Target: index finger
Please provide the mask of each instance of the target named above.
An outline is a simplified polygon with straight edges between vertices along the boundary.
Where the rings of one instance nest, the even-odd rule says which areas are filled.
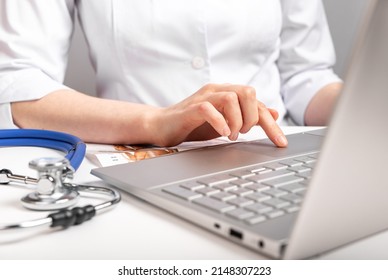
[[[258,101],[259,120],[258,123],[263,129],[266,134],[273,143],[279,147],[285,147],[289,144],[288,143],[287,139],[270,112],[263,103],[262,103]]]

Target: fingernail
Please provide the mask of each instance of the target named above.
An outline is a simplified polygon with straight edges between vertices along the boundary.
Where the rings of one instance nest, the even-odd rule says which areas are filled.
[[[284,147],[288,145],[288,142],[285,136],[283,135],[279,135],[275,140],[276,144],[279,146]]]
[[[228,126],[225,126],[223,130],[223,132],[222,136],[228,136],[232,133],[231,132]]]
[[[237,133],[239,132],[235,133],[228,138],[232,141],[236,141],[238,139],[239,133]]]

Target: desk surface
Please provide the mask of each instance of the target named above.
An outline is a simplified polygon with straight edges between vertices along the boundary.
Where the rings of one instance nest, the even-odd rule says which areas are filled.
[[[122,193],[122,202],[114,209],[97,216],[92,220],[80,226],[76,226],[66,230],[37,229],[0,232],[0,259],[140,259],[261,259],[265,257],[229,241],[181,219],[126,193]],[[388,231],[351,244],[321,256],[322,259],[388,259],[388,252],[385,248],[388,244]],[[16,222],[44,217],[46,213],[25,210],[18,200],[29,191],[23,188],[0,185],[0,223]],[[21,147],[0,149],[0,168],[6,168],[11,170],[16,174],[24,174],[36,177],[35,171],[28,169],[29,160],[44,156],[59,156],[58,152],[41,148]],[[90,160],[85,159],[72,182],[96,184],[104,184],[100,180],[90,174],[90,170],[96,166]],[[258,129],[249,134],[241,136],[246,139],[263,138],[262,132]],[[284,127],[284,133],[288,134],[309,129],[302,127]]]

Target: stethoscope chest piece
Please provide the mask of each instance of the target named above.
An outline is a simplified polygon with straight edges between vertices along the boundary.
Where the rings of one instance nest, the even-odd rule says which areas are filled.
[[[74,171],[69,162],[66,158],[40,158],[30,162],[28,166],[38,172],[38,178],[36,182],[37,186],[37,190],[34,192],[29,194],[21,199],[23,206],[29,209],[36,210],[42,210],[46,211],[64,209],[73,206],[78,202],[79,194],[77,191],[64,185],[64,180],[68,178],[72,179]]]
[[[78,138],[69,134],[54,131],[27,129],[16,129],[4,130],[0,129],[0,146],[34,146],[54,149],[66,153],[65,158],[40,158],[29,162],[29,167],[37,171],[38,178],[14,174],[9,169],[0,169],[0,185],[6,185],[10,183],[30,185],[34,185],[34,192],[29,194],[21,199],[23,206],[32,210],[38,210],[51,212],[45,217],[33,220],[7,224],[0,223],[0,231],[5,230],[32,228],[43,226],[58,227],[65,229],[71,226],[78,225],[90,220],[97,214],[111,208],[121,200],[121,196],[119,192],[109,187],[74,184],[64,181],[67,179],[72,179],[75,171],[81,164],[85,155],[86,145]],[[101,196],[106,197],[103,202],[95,205],[87,205],[73,207],[85,193],[92,194],[97,200]]]

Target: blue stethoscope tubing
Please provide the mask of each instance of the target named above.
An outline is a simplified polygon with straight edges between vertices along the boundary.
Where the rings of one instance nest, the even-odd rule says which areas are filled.
[[[80,138],[66,133],[48,130],[30,129],[0,129],[0,147],[25,146],[30,146],[54,149],[63,152],[73,168],[77,170],[81,164],[85,156],[86,150],[86,145]]]

